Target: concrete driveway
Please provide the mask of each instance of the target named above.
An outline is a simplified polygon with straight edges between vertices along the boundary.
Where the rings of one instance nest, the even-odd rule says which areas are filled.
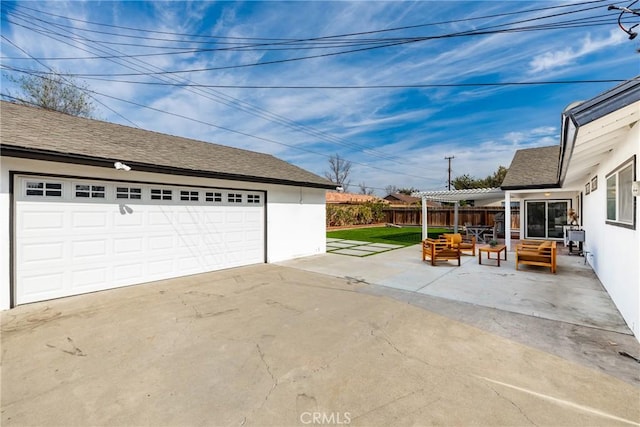
[[[640,388],[613,376],[376,292],[373,285],[283,266],[258,265],[23,306],[2,313],[2,354],[1,401],[2,425],[173,425],[368,425],[640,425]]]

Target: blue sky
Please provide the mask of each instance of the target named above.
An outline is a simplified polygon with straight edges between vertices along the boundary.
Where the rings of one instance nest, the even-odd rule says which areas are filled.
[[[2,73],[41,72],[53,67],[85,83],[95,94],[98,119],[271,154],[323,176],[328,167],[328,156],[336,154],[353,162],[350,190],[358,193],[361,182],[381,196],[388,185],[426,190],[447,188],[447,156],[453,156],[452,177],[466,174],[483,179],[501,165],[508,166],[516,149],[558,144],[561,111],[570,103],[591,98],[617,83],[423,87],[387,87],[400,86],[628,79],[640,74],[638,39],[631,41],[617,25],[617,12],[606,10],[609,3],[627,7],[628,2],[423,1],[415,2],[385,1],[335,2],[315,1],[183,2],[2,2]],[[2,94],[16,91],[3,75]],[[217,87],[174,86],[166,83],[212,85]]]

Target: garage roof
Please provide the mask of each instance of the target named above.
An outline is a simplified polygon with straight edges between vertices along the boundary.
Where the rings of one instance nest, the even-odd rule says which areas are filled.
[[[3,156],[9,156],[112,167],[115,161],[124,162],[135,170],[245,181],[270,183],[318,188],[335,189],[335,184],[319,176],[270,155],[120,125],[2,101],[1,103],[0,146]]]

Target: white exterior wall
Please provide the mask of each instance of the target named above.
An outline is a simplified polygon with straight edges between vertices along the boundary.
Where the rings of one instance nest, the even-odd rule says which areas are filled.
[[[281,186],[267,193],[267,227],[268,231],[267,248],[267,262],[272,263],[300,257],[324,253],[326,249],[326,225],[325,190],[298,187],[292,190]]]
[[[640,124],[636,123],[627,136],[625,142],[618,145],[598,168],[598,189],[583,198],[583,226],[585,230],[585,250],[589,252],[587,259],[635,336],[640,340],[640,201],[636,200],[636,230],[606,224],[606,175],[636,154],[636,180],[640,175],[638,169],[640,161]],[[583,187],[587,181],[586,176]]]
[[[10,240],[12,236],[10,218],[11,201],[10,194],[10,172],[19,172],[88,177],[93,178],[168,184],[204,186],[222,188],[266,191],[266,222],[267,262],[283,261],[292,258],[324,253],[326,245],[325,198],[325,190],[269,184],[191,177],[167,174],[117,170],[113,168],[103,168],[35,160],[0,157],[0,309],[8,309],[10,305],[10,283],[11,275],[10,252]]]

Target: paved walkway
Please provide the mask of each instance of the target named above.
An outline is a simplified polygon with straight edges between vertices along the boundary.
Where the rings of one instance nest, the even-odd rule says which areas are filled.
[[[360,257],[364,257],[404,247],[399,245],[350,240],[331,238],[327,238],[326,249],[327,253]]]

